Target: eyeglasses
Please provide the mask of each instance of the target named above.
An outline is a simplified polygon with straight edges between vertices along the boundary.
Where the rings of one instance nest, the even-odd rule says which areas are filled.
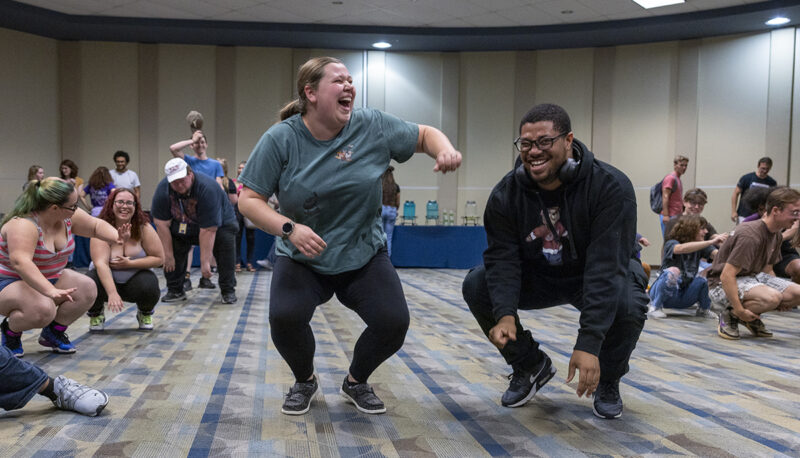
[[[114,203],[117,206],[134,206],[135,204],[135,202],[134,201],[126,200],[115,200]]]
[[[519,152],[526,153],[530,151],[535,145],[537,149],[544,151],[550,149],[558,138],[562,137],[568,134],[568,131],[553,137],[542,137],[537,140],[529,140],[518,137],[514,142],[515,147]]]
[[[77,201],[74,205],[70,206],[65,206],[59,205],[58,207],[62,209],[68,210],[72,212],[74,212],[76,211],[78,207],[78,204]]]

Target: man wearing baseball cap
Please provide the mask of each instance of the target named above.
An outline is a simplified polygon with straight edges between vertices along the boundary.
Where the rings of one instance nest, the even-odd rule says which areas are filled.
[[[169,292],[161,300],[167,303],[186,299],[183,286],[188,254],[194,244],[200,246],[201,270],[203,278],[210,283],[212,255],[216,257],[223,303],[229,304],[237,301],[235,293],[236,281],[234,271],[235,259],[235,236],[238,226],[234,212],[227,196],[214,179],[200,174],[194,174],[190,166],[182,158],[173,158],[165,164],[165,178],[158,183],[151,205],[151,213],[165,252],[164,270]]]

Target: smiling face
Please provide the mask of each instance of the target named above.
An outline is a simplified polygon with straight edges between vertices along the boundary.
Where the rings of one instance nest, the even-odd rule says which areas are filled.
[[[772,215],[778,226],[782,230],[789,229],[800,217],[800,201],[798,201],[793,203],[785,204],[783,209],[774,208]]]
[[[706,226],[702,226],[698,231],[698,233],[695,239],[695,241],[703,241],[708,233],[708,230]]]
[[[543,150],[534,145],[528,152],[520,152],[520,157],[529,175],[537,184],[541,188],[547,190],[557,189],[561,184],[558,174],[561,167],[570,156],[572,147],[573,133],[569,132],[562,137],[556,139],[550,148]],[[538,121],[540,122],[523,124],[520,131],[520,139],[531,142],[540,140],[545,137],[550,138],[559,136],[563,133],[555,130],[552,121]]]
[[[35,176],[37,180],[41,180],[40,181],[44,179],[44,172],[43,168],[39,168],[37,171]]]
[[[70,178],[71,176],[71,168],[67,165],[65,164],[60,166],[60,171],[63,178]]]
[[[771,166],[766,163],[759,163],[756,172],[757,177],[761,179],[763,179],[767,177],[771,169]]]
[[[114,159],[116,170],[121,173],[124,172],[127,166],[127,162],[125,158],[121,156],[119,156]]]
[[[192,148],[197,156],[204,156],[206,153],[208,144],[206,139],[204,135],[200,137],[199,141],[192,143]]]
[[[324,75],[315,89],[308,85],[304,86],[306,97],[317,113],[331,125],[341,128],[349,121],[352,112],[356,91],[352,83],[352,78],[345,66],[339,63],[330,63],[324,67]]]
[[[113,211],[117,225],[130,222],[136,209],[135,198],[130,192],[125,191],[121,191],[114,194]]]
[[[685,210],[683,214],[692,215],[699,215],[703,212],[705,204],[696,202],[684,201]]]

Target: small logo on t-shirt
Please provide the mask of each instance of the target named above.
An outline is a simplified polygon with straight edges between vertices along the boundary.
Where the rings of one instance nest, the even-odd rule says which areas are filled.
[[[354,153],[353,149],[353,145],[349,145],[345,148],[344,148],[336,153],[335,157],[339,160],[348,162],[352,161],[352,157]]]

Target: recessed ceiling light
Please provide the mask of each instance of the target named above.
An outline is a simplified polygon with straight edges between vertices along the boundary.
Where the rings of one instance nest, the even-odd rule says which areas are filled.
[[[391,47],[392,45],[389,43],[384,41],[380,41],[380,42],[373,43],[372,46],[375,48],[382,49],[386,49]]]
[[[684,0],[632,0],[641,6],[646,9],[684,3]]]
[[[766,21],[766,25],[774,26],[786,24],[786,23],[790,22],[790,19],[785,17],[781,17],[779,16]]]
[[[330,2],[334,5],[343,5],[343,1],[338,1],[338,0],[336,1],[335,1]]]
[[[573,10],[563,10],[562,9],[561,14],[566,15],[573,14]]]

